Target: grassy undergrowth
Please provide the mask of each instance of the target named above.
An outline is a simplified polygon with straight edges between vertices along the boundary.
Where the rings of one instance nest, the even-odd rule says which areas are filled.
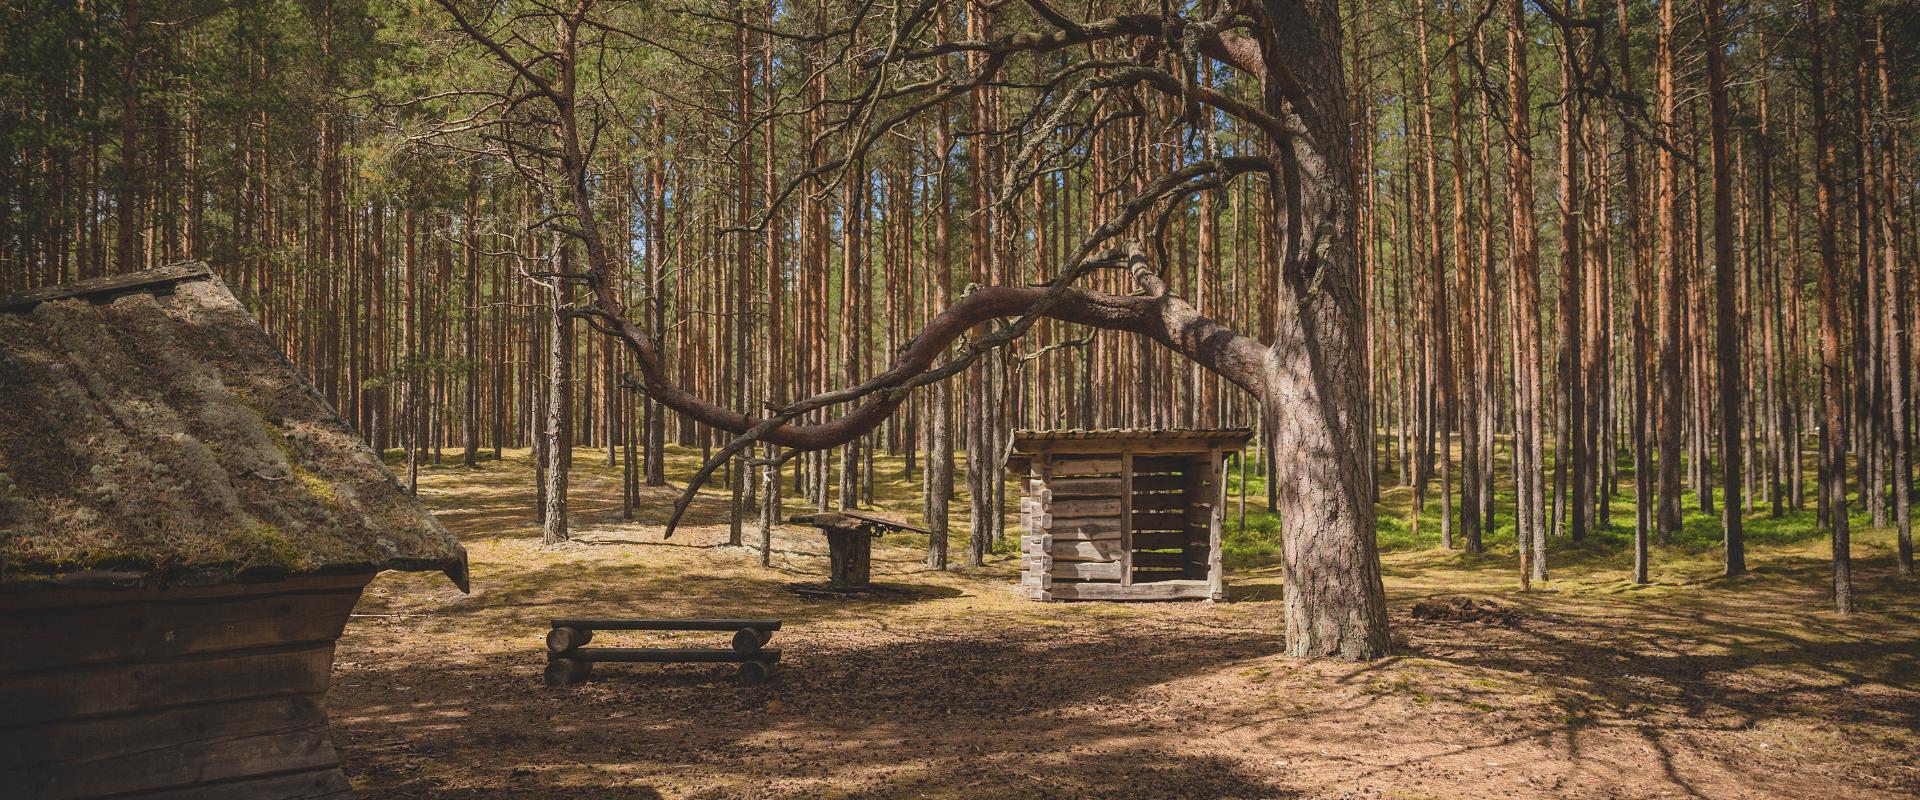
[[[1416,527],[1412,488],[1398,483],[1398,465],[1382,459],[1383,474],[1375,521],[1376,541],[1382,553],[1437,553],[1464,567],[1485,566],[1487,562],[1515,562],[1513,489],[1506,460],[1497,462],[1494,529],[1483,537],[1483,554],[1466,554],[1456,506],[1453,551],[1442,549],[1438,478],[1431,479]],[[1250,456],[1243,472],[1236,460],[1227,463],[1228,499],[1223,527],[1223,557],[1229,571],[1249,571],[1278,566],[1282,555],[1280,518],[1266,509],[1266,484],[1261,463]],[[1549,535],[1549,567],[1593,572],[1630,571],[1635,510],[1634,482],[1630,463],[1619,467],[1607,518],[1581,541],[1572,541],[1563,524]],[[1715,512],[1703,512],[1693,491],[1683,495],[1683,527],[1668,541],[1650,546],[1656,573],[1708,574],[1718,567],[1722,553],[1719,491],[1714,492]],[[1773,548],[1818,561],[1829,558],[1828,533],[1817,525],[1811,496],[1803,507],[1774,518],[1764,497],[1753,498],[1753,511],[1743,514],[1749,548]],[[874,459],[872,501],[858,504],[924,525],[921,500],[924,463],[909,475],[903,457],[880,454]],[[950,552],[956,562],[964,562],[970,528],[963,453],[956,454],[955,494],[950,506]],[[1892,549],[1892,532],[1873,529],[1856,492],[1849,504],[1856,557],[1869,557]],[[1020,481],[1007,479],[1006,538],[994,543],[990,552],[1003,559],[1018,556]],[[704,458],[702,449],[670,445],[667,468],[671,486],[680,486]],[[618,468],[607,466],[604,451],[581,450],[575,456],[576,475],[617,481]],[[785,476],[783,517],[806,512],[814,507],[793,483],[791,469]],[[427,472],[460,470],[458,450],[448,450],[437,465],[430,460],[421,467]],[[924,535],[890,533],[884,544],[926,547]],[[721,496],[728,481],[719,472],[702,494]],[[390,450],[386,457],[398,469],[404,465],[404,453]],[[829,504],[837,506],[837,480],[829,480]],[[525,458],[526,450],[508,451],[508,458]],[[491,451],[482,451],[482,461],[491,460]]]
[[[1281,556],[1280,520],[1266,508],[1266,485],[1259,460],[1249,458],[1243,484],[1238,466],[1229,463],[1229,499],[1223,534],[1223,554],[1229,569],[1252,569],[1277,564]],[[1631,570],[1636,501],[1631,463],[1618,466],[1616,491],[1608,502],[1607,517],[1581,541],[1572,541],[1564,522],[1549,534],[1549,565],[1604,570]],[[1380,497],[1375,507],[1376,542],[1383,553],[1426,551],[1443,547],[1438,477],[1431,478],[1416,527],[1412,487],[1398,483],[1398,465],[1388,465],[1384,458]],[[1751,509],[1742,515],[1747,546],[1803,551],[1808,555],[1828,559],[1828,531],[1818,525],[1811,491],[1815,480],[1808,476],[1805,506],[1773,517],[1764,495],[1751,498]],[[1719,565],[1723,550],[1721,511],[1724,493],[1713,490],[1713,512],[1702,511],[1696,492],[1684,492],[1682,526],[1668,541],[1651,544],[1653,563],[1689,567]],[[1514,559],[1515,499],[1507,463],[1497,463],[1494,528],[1482,538],[1485,554],[1477,559]],[[1856,555],[1877,553],[1891,537],[1891,530],[1872,528],[1857,489],[1849,495],[1850,529],[1856,532]],[[1459,507],[1453,507],[1455,551],[1465,546]],[[1463,562],[1477,558],[1459,551]],[[1549,481],[1553,466],[1549,450]]]

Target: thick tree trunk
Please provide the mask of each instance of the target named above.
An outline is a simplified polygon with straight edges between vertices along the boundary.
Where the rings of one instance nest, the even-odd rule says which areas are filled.
[[[667,193],[666,182],[666,161],[657,156],[648,165],[647,173],[650,219],[647,229],[649,244],[644,273],[649,285],[641,295],[646,298],[644,312],[649,318],[648,327],[653,336],[664,338],[667,334],[666,319],[666,279],[669,262],[666,255],[667,237],[665,230]],[[654,398],[648,397],[644,422],[646,441],[646,485],[655,487],[666,486],[664,461],[666,441],[665,409]],[[664,152],[666,140],[664,116],[656,105],[653,109],[657,148]]]
[[[1560,103],[1560,153],[1561,267],[1560,271],[1561,347],[1564,354],[1562,412],[1559,424],[1564,429],[1563,447],[1556,452],[1556,482],[1564,464],[1570,473],[1569,503],[1563,514],[1569,521],[1570,538],[1577,542],[1585,539],[1591,517],[1594,461],[1589,442],[1582,315],[1585,308],[1581,229],[1585,196],[1580,181],[1584,155],[1580,149],[1586,97],[1573,78],[1579,69],[1579,44],[1572,31],[1563,31],[1561,50],[1562,93],[1564,98]]]
[[[1461,392],[1449,375],[1445,389],[1460,423],[1461,458],[1460,508],[1465,550],[1470,553],[1481,552],[1481,503],[1480,392],[1477,387],[1484,378],[1477,357],[1480,339],[1478,282],[1486,278],[1475,273],[1469,246],[1470,213],[1466,186],[1470,155],[1464,124],[1468,96],[1461,76],[1460,55],[1463,43],[1459,41],[1454,12],[1448,10],[1448,40],[1450,87],[1453,97],[1450,120],[1453,160],[1451,176],[1455,267],[1460,311],[1460,365],[1466,388]]]
[[[1651,383],[1647,355],[1651,342],[1650,332],[1651,296],[1644,233],[1642,188],[1637,147],[1629,135],[1624,146],[1624,160],[1628,270],[1634,291],[1633,324],[1633,352],[1627,361],[1632,374],[1633,410],[1632,446],[1634,451],[1635,521],[1633,544],[1633,582],[1643,584],[1649,581],[1649,535],[1653,524],[1652,511],[1655,496],[1651,456]],[[1616,0],[1616,34],[1618,69],[1623,90],[1630,93],[1634,90],[1630,56],[1629,18],[1626,0]]]
[[[1757,166],[1760,225],[1758,254],[1765,274],[1764,278],[1773,309],[1764,325],[1763,345],[1765,356],[1768,407],[1770,468],[1768,472],[1768,492],[1771,516],[1778,518],[1784,515],[1789,485],[1796,485],[1800,468],[1797,462],[1797,445],[1790,449],[1788,437],[1794,426],[1789,414],[1788,388],[1786,364],[1790,346],[1785,337],[1785,321],[1800,312],[1789,304],[1781,287],[1781,273],[1786,262],[1779,260],[1774,247],[1774,213],[1772,179],[1772,159],[1774,147],[1770,126],[1768,75],[1763,72],[1760,80],[1756,81],[1758,96]],[[1759,60],[1762,65],[1769,64],[1767,36],[1761,32],[1758,45]]]
[[[1306,0],[1301,23],[1276,25],[1265,55],[1271,75],[1292,74],[1297,86],[1306,87],[1315,115],[1302,120],[1276,80],[1268,80],[1268,109],[1304,129],[1287,154],[1300,185],[1286,206],[1291,230],[1302,238],[1287,239],[1276,299],[1276,337],[1269,356],[1262,415],[1270,434],[1270,452],[1290,455],[1275,464],[1285,555],[1285,607],[1288,653],[1300,657],[1378,658],[1390,652],[1385,604],[1375,540],[1372,482],[1365,455],[1371,441],[1365,392],[1364,283],[1358,271],[1352,229],[1356,187],[1349,153],[1346,90],[1340,55],[1339,14],[1334,0]],[[1296,19],[1297,7],[1279,0],[1268,0],[1270,19]]]
[[[950,383],[942,382],[932,387],[928,397],[929,413],[929,449],[926,473],[925,509],[930,533],[927,557],[929,568],[944,570],[948,567],[949,502],[951,498],[954,461]],[[939,163],[933,183],[935,194],[935,268],[931,277],[934,308],[945,308],[950,303],[952,275],[952,215],[950,191],[950,159],[952,144],[948,119],[943,113],[938,121],[933,156]]]
[[[1496,295],[1497,278],[1494,239],[1494,174],[1493,141],[1490,118],[1494,114],[1489,106],[1479,117],[1480,151],[1480,220],[1478,241],[1480,259],[1477,303],[1479,310],[1479,339],[1475,357],[1480,375],[1478,409],[1479,452],[1478,479],[1481,529],[1469,536],[1468,551],[1478,553],[1481,549],[1481,537],[1496,531],[1495,492],[1496,430],[1498,426],[1498,397],[1496,391],[1500,368]],[[1486,26],[1479,26],[1474,44],[1481,54],[1479,59],[1480,83],[1487,84]]]

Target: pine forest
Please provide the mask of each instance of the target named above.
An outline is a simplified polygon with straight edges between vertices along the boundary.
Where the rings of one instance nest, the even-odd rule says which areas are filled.
[[[0,573],[31,573],[53,522],[134,502],[56,486],[98,477],[154,424],[252,484],[285,480],[196,425],[226,413],[180,387],[131,400],[145,370],[64,338],[59,296],[121,308],[136,281],[171,310],[201,269],[232,294],[301,380],[453,537],[462,591],[398,572],[373,580],[320,673],[320,743],[363,797],[1361,797],[1899,797],[1920,790],[1920,595],[1911,536],[1920,387],[1920,5],[1911,0],[1200,0],[1161,4],[1116,0],[668,0],[8,0],[0,5],[0,296],[0,314],[55,333],[0,333],[0,382],[25,388],[80,369],[106,427],[62,435],[27,400],[1,416],[0,540]],[[564,617],[782,617],[788,653],[775,679],[692,667],[593,669],[582,637],[548,658],[581,657],[593,695],[540,687],[529,638]],[[136,543],[70,546],[49,573],[168,565]],[[0,763],[34,797],[98,797],[62,777],[59,755]],[[372,513],[298,466],[290,474],[341,515]],[[286,412],[260,413],[291,454],[310,446]],[[325,524],[248,512],[269,538]],[[58,438],[70,469],[24,453],[34,436]],[[156,328],[120,328],[129,353],[174,335]],[[44,367],[44,337],[78,367]],[[1203,603],[1126,603],[1134,590]]]

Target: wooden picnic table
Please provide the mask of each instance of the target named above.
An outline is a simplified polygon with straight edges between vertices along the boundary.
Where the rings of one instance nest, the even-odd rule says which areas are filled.
[[[829,588],[842,591],[858,591],[870,588],[872,540],[883,533],[905,531],[931,535],[930,530],[904,521],[853,510],[843,510],[800,515],[792,518],[791,522],[819,527],[827,538],[830,560]]]

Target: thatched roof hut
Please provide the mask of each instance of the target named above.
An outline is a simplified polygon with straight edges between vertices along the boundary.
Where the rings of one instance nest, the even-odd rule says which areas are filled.
[[[0,709],[0,784],[29,797],[351,797],[327,734],[325,698],[334,644],[364,586],[381,570],[439,570],[466,589],[466,552],[414,500],[285,358],[231,293],[203,267],[180,267],[90,281],[0,299]]]

